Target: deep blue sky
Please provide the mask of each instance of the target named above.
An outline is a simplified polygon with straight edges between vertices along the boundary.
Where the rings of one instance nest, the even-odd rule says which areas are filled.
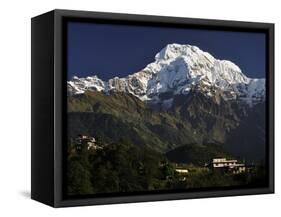
[[[266,63],[265,49],[266,43],[265,34],[261,33],[237,32],[232,32],[204,30],[157,27],[137,26],[110,24],[98,24],[88,23],[68,22],[68,57],[67,61],[68,67],[68,79],[70,79],[75,75],[79,77],[84,77],[90,75],[97,75],[102,79],[106,80],[115,76],[123,77],[138,71],[154,60],[155,55],[164,47],[170,43],[189,44],[198,46],[199,48],[212,54],[215,58],[230,60],[237,64],[248,77],[254,77],[258,78],[265,77],[265,61]]]

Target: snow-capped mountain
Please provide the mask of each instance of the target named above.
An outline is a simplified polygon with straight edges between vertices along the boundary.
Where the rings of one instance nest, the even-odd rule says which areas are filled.
[[[244,101],[251,105],[257,101],[264,100],[265,92],[265,79],[252,79],[244,75],[238,66],[231,62],[226,60],[219,60],[215,58],[210,54],[201,50],[197,46],[174,44],[169,44],[155,55],[155,61],[149,64],[140,71],[123,78],[116,77],[104,82],[96,76],[81,78],[75,77],[70,81],[68,81],[68,95],[83,94],[86,90],[110,92],[110,91],[127,92],[132,94],[144,101],[157,102],[162,100],[171,101],[173,96],[179,94],[188,94],[193,90],[202,92],[209,97],[213,97],[218,95],[222,96],[225,100],[235,100],[239,99]],[[162,95],[165,95],[165,99],[163,99]]]

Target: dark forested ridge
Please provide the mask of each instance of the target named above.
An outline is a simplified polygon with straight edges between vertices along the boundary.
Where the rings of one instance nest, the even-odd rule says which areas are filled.
[[[249,172],[240,174],[224,173],[212,170],[202,165],[204,158],[199,161],[195,160],[194,163],[180,164],[172,163],[173,159],[169,160],[163,155],[148,148],[131,145],[126,140],[121,140],[120,142],[106,145],[99,144],[101,148],[96,150],[84,148],[77,150],[73,144],[69,144],[68,150],[67,171],[67,192],[69,196],[74,195],[83,195],[105,193],[130,192],[157,191],[161,190],[186,189],[210,187],[247,186],[253,187],[258,186],[264,186],[266,182],[263,167],[257,167]],[[177,172],[178,169],[189,172],[184,174]]]

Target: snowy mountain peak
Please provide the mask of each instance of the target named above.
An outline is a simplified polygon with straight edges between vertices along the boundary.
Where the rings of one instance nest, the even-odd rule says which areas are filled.
[[[212,62],[216,59],[213,56],[208,53],[201,50],[198,47],[190,45],[182,45],[174,43],[175,44],[169,44],[160,51],[155,57],[156,60],[166,60],[176,58],[180,56],[192,57],[199,56],[204,56],[211,62]]]
[[[106,86],[105,82],[100,79],[95,75],[93,76],[89,76],[85,78],[78,78],[77,76],[73,76],[72,80],[67,82],[68,88],[68,93],[69,95],[76,94],[83,94],[86,90],[95,91],[104,91]]]
[[[231,62],[227,60],[220,60],[216,59],[210,54],[199,49],[198,47],[189,45],[169,44],[158,53],[155,58],[155,62],[148,65],[143,71],[152,71],[154,74],[164,67],[167,67],[167,70],[176,72],[175,68],[186,68],[186,73],[188,77],[195,77],[200,76],[207,77],[208,80],[213,83],[219,80],[225,80],[230,83],[249,83],[248,79],[242,72],[238,66]]]
[[[251,79],[244,75],[239,67],[230,61],[217,59],[207,52],[205,52],[195,46],[175,44],[169,44],[155,55],[155,61],[149,64],[142,70],[123,78],[116,77],[104,82],[96,76],[81,78],[74,77],[68,84],[68,94],[79,94],[83,93],[87,90],[108,92],[111,91],[127,92],[132,94],[143,100],[148,100],[152,102],[157,102],[161,101],[161,96],[165,95],[169,95],[171,99],[164,98],[171,101],[174,94],[187,94],[192,90],[198,90],[210,97],[215,95],[219,91],[225,100],[240,99],[251,105],[257,101],[264,99],[265,91],[265,79]]]

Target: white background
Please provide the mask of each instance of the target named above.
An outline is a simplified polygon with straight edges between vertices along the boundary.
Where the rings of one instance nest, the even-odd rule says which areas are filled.
[[[182,0],[163,0],[159,1],[153,0],[103,0],[99,1],[91,0],[47,0],[43,1],[37,0],[1,0],[0,5],[0,98],[0,208],[0,216],[69,216],[150,216],[225,216],[229,217],[236,216],[265,216],[269,215],[276,216],[280,213],[280,166],[281,162],[280,155],[281,128],[280,111],[281,107],[279,93],[281,93],[280,58],[280,39],[281,35],[280,24],[280,7],[277,0],[258,1],[234,0],[230,1],[208,0]],[[55,8],[113,12],[162,15],[201,18],[269,22],[274,22],[276,30],[275,52],[276,56],[276,119],[276,194],[272,195],[244,196],[221,198],[188,200],[161,202],[130,204],[54,209],[29,199],[30,193],[30,18]]]

